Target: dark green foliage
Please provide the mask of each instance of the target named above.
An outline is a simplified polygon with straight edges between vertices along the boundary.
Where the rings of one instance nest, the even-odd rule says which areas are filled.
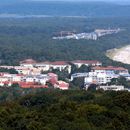
[[[11,87],[15,88],[19,88],[20,87],[18,83],[14,83],[14,85],[13,83]]]
[[[96,88],[99,87],[95,84],[91,84],[88,88],[88,91],[96,91]]]
[[[71,66],[71,74],[78,73],[85,73],[86,71],[86,73],[91,71],[91,66],[87,66],[83,64],[82,66],[78,68],[76,65],[72,64],[70,64]]]
[[[102,61],[105,65],[109,65],[122,66],[128,68],[130,71],[130,66],[121,64],[108,59],[105,55],[106,50],[115,48],[116,47],[120,47],[129,44],[130,39],[129,34],[130,36],[130,18],[103,18],[90,18],[86,19],[82,18],[61,18],[56,17],[52,18],[43,18],[35,19],[31,18],[27,19],[0,19],[0,56],[1,64],[5,64],[14,65],[18,64],[20,60],[31,58],[40,61],[51,60],[49,61],[62,60],[98,60]],[[60,33],[60,31],[75,30],[79,33],[82,32],[89,32],[95,29],[106,28],[110,28],[116,28],[120,27],[126,30],[117,34],[109,35],[101,38],[96,41],[90,40],[52,40],[52,38],[55,34]],[[85,69],[82,67],[81,72]]]
[[[82,89],[84,86],[84,77],[80,77],[78,78],[74,78],[74,80],[72,82],[74,85],[80,87]]]
[[[96,130],[130,130],[130,92],[102,92],[100,91],[90,92],[75,90],[67,91],[53,90],[49,89],[51,90],[46,90],[36,94],[31,94],[14,101],[2,103],[0,106],[0,128],[3,130],[69,130]]]
[[[126,88],[130,88],[130,81],[128,80],[124,77],[120,76],[119,78],[113,78],[109,84],[110,85],[122,85]]]
[[[12,74],[18,74],[18,72],[14,69],[12,69],[0,68],[0,72],[6,72]]]

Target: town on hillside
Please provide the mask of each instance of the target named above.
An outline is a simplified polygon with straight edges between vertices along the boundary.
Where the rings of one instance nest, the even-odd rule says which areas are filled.
[[[54,88],[57,88],[62,90],[66,90],[71,89],[71,84],[75,82],[75,81],[80,82],[79,87],[86,90],[90,89],[96,86],[96,89],[110,90],[119,91],[126,90],[130,91],[126,87],[122,82],[129,82],[130,80],[130,75],[127,69],[122,67],[118,67],[110,66],[104,67],[100,61],[90,60],[85,60],[65,61],[58,61],[52,62],[48,61],[42,62],[38,62],[32,59],[27,59],[25,60],[20,62],[19,66],[0,66],[0,70],[4,70],[0,72],[0,86],[3,87],[10,87],[13,85],[17,85],[22,88],[49,88],[50,86]],[[6,70],[15,70],[11,73],[10,71],[3,71]],[[79,84],[74,84],[77,85]]]

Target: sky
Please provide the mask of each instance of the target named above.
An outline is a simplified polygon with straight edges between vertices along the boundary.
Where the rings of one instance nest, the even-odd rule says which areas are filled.
[[[26,0],[29,1],[76,1],[74,2],[79,1],[87,1],[85,2],[90,1],[97,1],[110,2],[123,3],[127,3],[125,4],[130,3],[130,0]]]
[[[122,2],[120,1],[126,2],[130,1],[130,0],[72,0],[75,1],[99,1],[110,2],[108,1],[115,2],[120,2],[118,1]],[[58,1],[56,0],[27,0],[30,1]],[[57,0],[60,1],[73,1],[71,0]]]
[[[110,2],[118,3],[121,4],[119,3],[124,4],[128,4],[129,3],[130,5],[130,0],[0,0],[0,3],[6,3],[4,2],[9,3],[10,3],[14,1],[16,2],[25,1],[75,1],[73,2],[80,1],[86,1],[84,2],[90,1],[88,2],[93,1],[91,2],[96,1]]]

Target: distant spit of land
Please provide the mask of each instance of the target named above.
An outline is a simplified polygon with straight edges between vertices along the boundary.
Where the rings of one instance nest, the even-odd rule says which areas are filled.
[[[128,45],[126,46],[118,49],[116,48],[112,49],[107,51],[106,55],[108,55],[106,56],[113,60],[116,61],[121,62],[126,64],[130,64],[130,45]]]

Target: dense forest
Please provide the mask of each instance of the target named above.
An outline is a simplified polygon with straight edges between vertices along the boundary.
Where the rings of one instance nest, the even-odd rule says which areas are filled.
[[[105,56],[106,50],[114,48],[123,46],[129,44],[130,40],[130,24],[129,22],[130,18],[124,17],[123,19],[121,18],[70,18],[55,17],[53,18],[39,18],[17,19],[10,18],[6,19],[0,19],[0,60],[1,64],[18,64],[20,60],[28,58],[32,58],[39,61],[52,60],[50,61],[59,60],[78,60],[76,59],[85,60],[98,60],[102,61],[106,65],[119,65],[124,66],[123,64],[117,63],[110,60]],[[52,40],[52,37],[60,33],[60,31],[71,31],[75,30],[77,33],[84,32],[90,32],[96,29],[109,28],[117,28],[119,27],[125,30],[117,34],[109,35],[105,36],[101,38],[96,41],[88,40]],[[128,68],[130,67],[126,65]]]
[[[76,90],[66,91],[55,90],[48,89],[50,90],[45,90],[40,93],[28,95],[24,97],[15,99],[15,101],[7,101],[1,102],[0,107],[0,130],[129,130],[130,128],[130,93],[126,92],[114,92],[110,91],[106,92],[101,91],[87,91],[89,92]]]

